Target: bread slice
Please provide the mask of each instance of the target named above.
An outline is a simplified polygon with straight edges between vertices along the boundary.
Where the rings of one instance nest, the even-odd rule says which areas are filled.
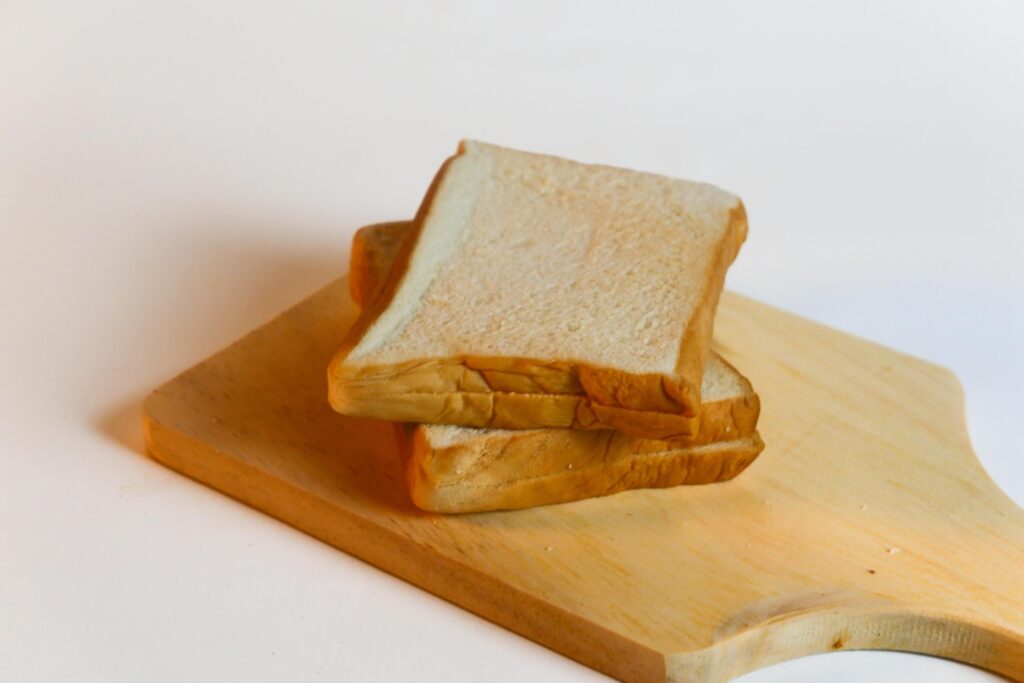
[[[709,185],[512,150],[466,141],[435,177],[382,295],[359,320],[329,369],[330,401],[340,413],[385,419],[502,428],[569,427],[580,429],[615,429],[638,436],[661,438],[692,437],[697,431],[703,368],[709,347],[713,315],[726,272],[746,235],[745,209],[737,197]]]
[[[732,479],[756,459],[765,446],[756,431],[744,438],[685,448],[676,443],[636,438],[612,431],[552,429],[522,430],[498,430],[446,425],[418,425],[395,423],[411,498],[417,507],[433,512],[458,513],[525,508],[609,495],[626,490],[712,483]]]
[[[760,404],[748,381],[717,354],[712,353],[703,376],[705,402],[700,434],[692,440],[700,445],[642,439],[610,431],[549,429],[503,430],[441,425],[396,425],[412,501],[421,509],[453,513],[530,507],[610,494],[627,489],[709,483],[733,478],[757,457],[763,446],[755,430]],[[363,308],[379,296],[396,255],[412,227],[410,222],[396,222],[363,227],[353,238],[349,279],[350,295]]]

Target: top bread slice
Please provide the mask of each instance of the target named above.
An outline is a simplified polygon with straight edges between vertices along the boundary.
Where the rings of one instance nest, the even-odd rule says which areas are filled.
[[[558,429],[501,430],[437,424],[395,424],[411,499],[419,508],[436,512],[459,513],[530,507],[571,501],[633,489],[719,482],[734,477],[755,459],[764,446],[755,430],[760,403],[748,380],[712,351],[703,375],[701,432],[688,443],[644,439],[610,431]],[[364,227],[353,237],[349,277],[349,290],[355,303],[365,309],[380,293],[396,255],[412,226],[406,221]]]
[[[517,429],[540,427],[611,429],[649,438],[684,438],[697,434],[703,367],[709,348],[713,316],[726,271],[746,235],[745,210],[737,197],[708,185],[466,142],[436,175],[381,296],[358,321],[329,369],[330,400],[340,413],[383,419]]]

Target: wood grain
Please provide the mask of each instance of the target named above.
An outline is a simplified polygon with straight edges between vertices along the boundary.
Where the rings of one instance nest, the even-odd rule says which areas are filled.
[[[600,671],[625,680],[722,681],[784,659],[842,649],[895,649],[952,658],[1024,681],[1024,514],[989,479],[972,452],[966,431],[961,387],[950,371],[739,296],[723,294],[716,327],[716,350],[745,371],[763,398],[760,432],[768,446],[760,458],[735,481],[707,486],[625,492],[612,497],[513,512],[444,516],[417,511],[407,498],[389,426],[337,415],[327,406],[325,368],[356,314],[340,279],[289,311],[153,392],[144,405],[147,448],[155,459],[360,558]]]

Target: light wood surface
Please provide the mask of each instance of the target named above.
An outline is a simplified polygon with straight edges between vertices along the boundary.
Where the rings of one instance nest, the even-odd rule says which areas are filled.
[[[956,659],[1024,681],[1024,513],[991,482],[972,452],[965,428],[962,390],[949,371],[736,295],[723,294],[716,325],[716,349],[746,373],[763,399],[760,430],[768,448],[746,472],[730,483],[626,492],[615,496],[522,511],[444,517],[419,511],[408,500],[389,426],[335,415],[326,403],[326,366],[356,314],[340,279],[289,311],[155,391],[143,406],[148,451],[159,461],[404,579],[612,676],[630,680],[722,681],[775,662],[812,653],[861,648],[905,650]]]

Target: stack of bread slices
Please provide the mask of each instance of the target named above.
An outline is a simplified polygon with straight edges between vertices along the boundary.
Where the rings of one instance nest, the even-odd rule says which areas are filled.
[[[628,489],[726,481],[741,472],[764,448],[756,430],[760,402],[749,381],[711,349],[713,319],[726,274],[748,232],[744,207],[736,196],[710,185],[514,150],[468,140],[441,166],[413,222],[373,225],[357,231],[351,253],[350,292],[363,311],[328,370],[329,399],[340,414],[394,421],[412,499],[423,510],[464,512],[531,507],[611,494]]]

